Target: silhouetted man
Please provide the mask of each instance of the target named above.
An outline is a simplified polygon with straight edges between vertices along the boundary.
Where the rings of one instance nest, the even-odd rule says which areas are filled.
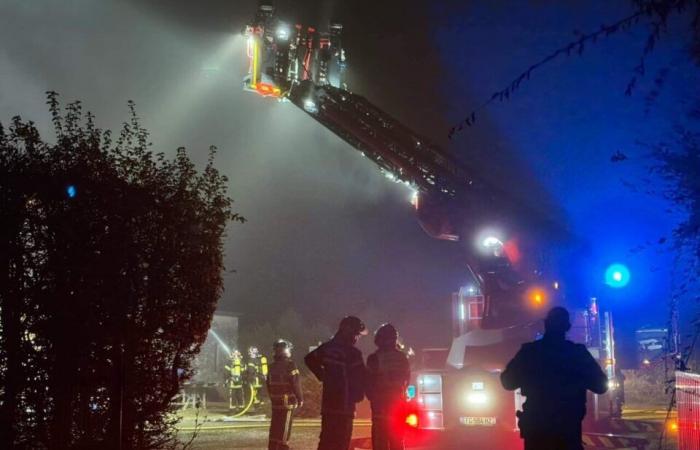
[[[571,327],[568,311],[560,306],[551,309],[545,320],[545,335],[541,340],[524,344],[516,355],[508,364],[501,376],[501,382],[506,389],[513,390],[520,388],[526,399],[522,412],[518,413],[521,436],[525,442],[525,450],[582,450],[581,424],[586,412],[586,391],[590,390],[598,394],[606,393],[608,386],[607,377],[584,345],[574,343],[565,339],[566,333]]]
[[[367,396],[371,403],[372,417],[372,450],[404,450],[406,390],[410,377],[410,366],[407,356],[400,350],[398,332],[394,326],[388,323],[383,325],[376,331],[374,340],[378,349],[367,358],[368,381],[367,386]]]
[[[332,339],[306,355],[305,360],[306,365],[323,384],[322,403],[322,420],[320,438],[318,450],[348,450],[351,438],[356,404],[364,398],[366,377],[364,361],[361,352],[355,346],[360,336],[368,334],[365,325],[358,317],[348,316],[341,320],[337,333]]]

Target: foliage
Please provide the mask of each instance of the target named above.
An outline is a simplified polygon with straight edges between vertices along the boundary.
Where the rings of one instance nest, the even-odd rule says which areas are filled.
[[[322,383],[309,371],[305,369],[301,369],[302,377],[302,388],[304,395],[304,405],[295,413],[300,417],[320,417],[322,401]]]
[[[682,218],[674,230],[672,242],[676,254],[675,269],[675,290],[670,300],[672,313],[678,315],[679,301],[690,298],[693,304],[687,305],[685,317],[695,317],[689,325],[693,333],[685,339],[689,344],[680,350],[683,356],[685,365],[692,363],[691,359],[697,350],[700,331],[700,294],[698,296],[700,268],[700,134],[698,124],[700,117],[700,99],[689,113],[690,123],[695,129],[680,125],[676,125],[674,140],[668,143],[659,143],[651,147],[655,163],[652,170],[659,175],[664,182],[663,188],[656,193],[667,199],[675,208]],[[667,240],[663,238],[658,242],[663,243]]]
[[[128,103],[132,115],[115,140],[110,132],[97,128],[90,113],[83,115],[80,102],[70,103],[62,114],[56,93],[47,94],[56,140],[55,144],[44,141],[33,123],[14,116],[7,128],[0,127],[0,346],[0,439],[7,448],[97,448],[101,445],[140,449],[174,447],[173,427],[175,419],[170,404],[181,383],[191,376],[191,361],[204,340],[222,287],[222,241],[228,220],[243,220],[232,212],[232,201],[226,194],[226,179],[213,167],[214,147],[204,170],[200,174],[181,147],[173,160],[151,151],[148,132],[141,127],[132,102]]]
[[[664,388],[666,380],[663,365],[635,370],[623,371],[626,378],[624,386],[625,390],[625,399],[628,404],[641,407],[658,406],[669,404],[669,395]]]
[[[690,27],[689,46],[690,56],[700,63],[700,0],[631,0],[634,10],[627,16],[616,20],[609,24],[602,24],[599,29],[588,33],[576,32],[576,39],[556,49],[551,53],[533,64],[517,76],[504,88],[494,93],[479,106],[471,111],[462,121],[450,128],[448,135],[450,139],[457,133],[474,124],[478,112],[496,101],[506,101],[518,90],[523,82],[528,81],[534,72],[551,62],[562,57],[582,54],[587,45],[595,44],[600,40],[631,29],[637,26],[646,26],[649,30],[638,63],[633,69],[633,74],[626,87],[625,92],[628,96],[632,94],[639,77],[643,77],[646,72],[646,61],[665,33],[669,24],[675,16],[690,18]],[[657,87],[666,77],[668,69],[664,68],[660,71],[655,80]],[[658,96],[658,89],[651,94],[652,98]]]

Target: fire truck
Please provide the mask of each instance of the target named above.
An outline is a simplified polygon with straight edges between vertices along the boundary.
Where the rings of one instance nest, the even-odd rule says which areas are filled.
[[[243,89],[267,99],[294,105],[376,164],[388,180],[402,184],[412,191],[412,204],[421,227],[435,239],[466,242],[465,275],[472,283],[455,294],[452,302],[454,339],[439,366],[427,365],[418,370],[409,393],[416,410],[408,422],[417,429],[437,431],[456,428],[468,431],[517,430],[515,415],[523,400],[518,393],[507,392],[500,387],[498,375],[523,342],[537,339],[544,308],[576,297],[575,293],[567,291],[567,282],[557,277],[561,265],[552,249],[575,248],[575,241],[564,224],[543,205],[525,201],[483,177],[480,171],[415,132],[363,97],[349,90],[344,80],[347,64],[343,42],[343,24],[335,22],[323,29],[279,20],[273,2],[263,0],[245,30],[249,68],[243,82]],[[573,339],[586,344],[613,379],[615,365],[612,317],[599,312],[595,301],[576,313]]]
[[[528,322],[502,328],[483,328],[483,296],[474,287],[466,287],[453,295],[453,339],[449,349],[431,349],[424,354],[420,365],[413,373],[412,383],[407,390],[416,429],[431,433],[430,438],[439,439],[442,432],[454,439],[467,439],[471,442],[480,438],[491,441],[497,440],[505,448],[509,442],[520,438],[516,414],[526,399],[518,391],[507,391],[501,387],[500,374],[523,342],[536,340],[542,337],[542,325],[540,321]],[[610,392],[602,396],[589,394],[587,424],[592,425],[610,414],[615,387],[615,348],[613,320],[610,312],[599,312],[596,299],[590,299],[589,308],[572,310],[572,327],[567,338],[573,341],[584,344],[604,369],[610,381]],[[423,440],[429,436],[418,434]]]

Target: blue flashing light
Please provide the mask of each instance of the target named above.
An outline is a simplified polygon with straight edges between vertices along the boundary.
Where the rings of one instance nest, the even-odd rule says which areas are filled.
[[[406,390],[406,395],[408,400],[411,400],[416,397],[416,386],[414,385],[409,385]]]
[[[69,185],[66,189],[67,196],[70,198],[74,198],[77,194],[77,190],[75,186],[73,185]]]
[[[605,276],[605,283],[609,286],[613,288],[623,288],[629,283],[630,279],[630,272],[628,268],[622,264],[616,263],[611,265],[606,269]]]

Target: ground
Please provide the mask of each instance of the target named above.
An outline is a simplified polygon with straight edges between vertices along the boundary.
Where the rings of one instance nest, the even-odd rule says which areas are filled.
[[[249,416],[241,418],[234,418],[228,415],[227,405],[209,404],[206,412],[197,413],[191,409],[183,412],[183,420],[179,423],[180,439],[185,442],[190,440],[195,429],[195,424],[199,423],[200,427],[192,443],[192,448],[196,450],[203,449],[228,449],[267,450],[268,419],[263,415]],[[320,419],[297,419],[294,425],[291,446],[294,450],[315,449],[317,444],[320,430]],[[354,429],[354,438],[370,436],[370,423],[366,420],[357,420]]]
[[[221,405],[210,405],[206,414],[201,413],[198,419],[192,410],[185,411],[180,426],[180,438],[186,442],[191,438],[197,420],[202,426],[192,442],[191,449],[220,450],[228,449],[267,450],[268,420],[262,415],[236,419],[227,416],[227,410]],[[658,447],[661,427],[666,417],[666,411],[660,406],[642,405],[627,408],[619,427],[624,429],[615,430],[613,435],[642,438],[647,439],[647,450],[661,448],[667,450],[676,450],[675,439],[672,431],[664,447]],[[316,450],[321,422],[317,419],[298,419],[295,425],[290,447],[295,450]],[[370,423],[366,420],[357,420],[355,424],[354,438],[366,437],[370,436]],[[602,433],[591,436],[603,437],[605,443],[610,444],[610,435]],[[603,447],[604,448],[624,448],[619,446]],[[650,430],[648,424],[652,424],[655,430]],[[438,449],[421,449],[420,450],[437,450]],[[412,450],[419,450],[415,446]],[[472,450],[486,450],[474,448]]]

